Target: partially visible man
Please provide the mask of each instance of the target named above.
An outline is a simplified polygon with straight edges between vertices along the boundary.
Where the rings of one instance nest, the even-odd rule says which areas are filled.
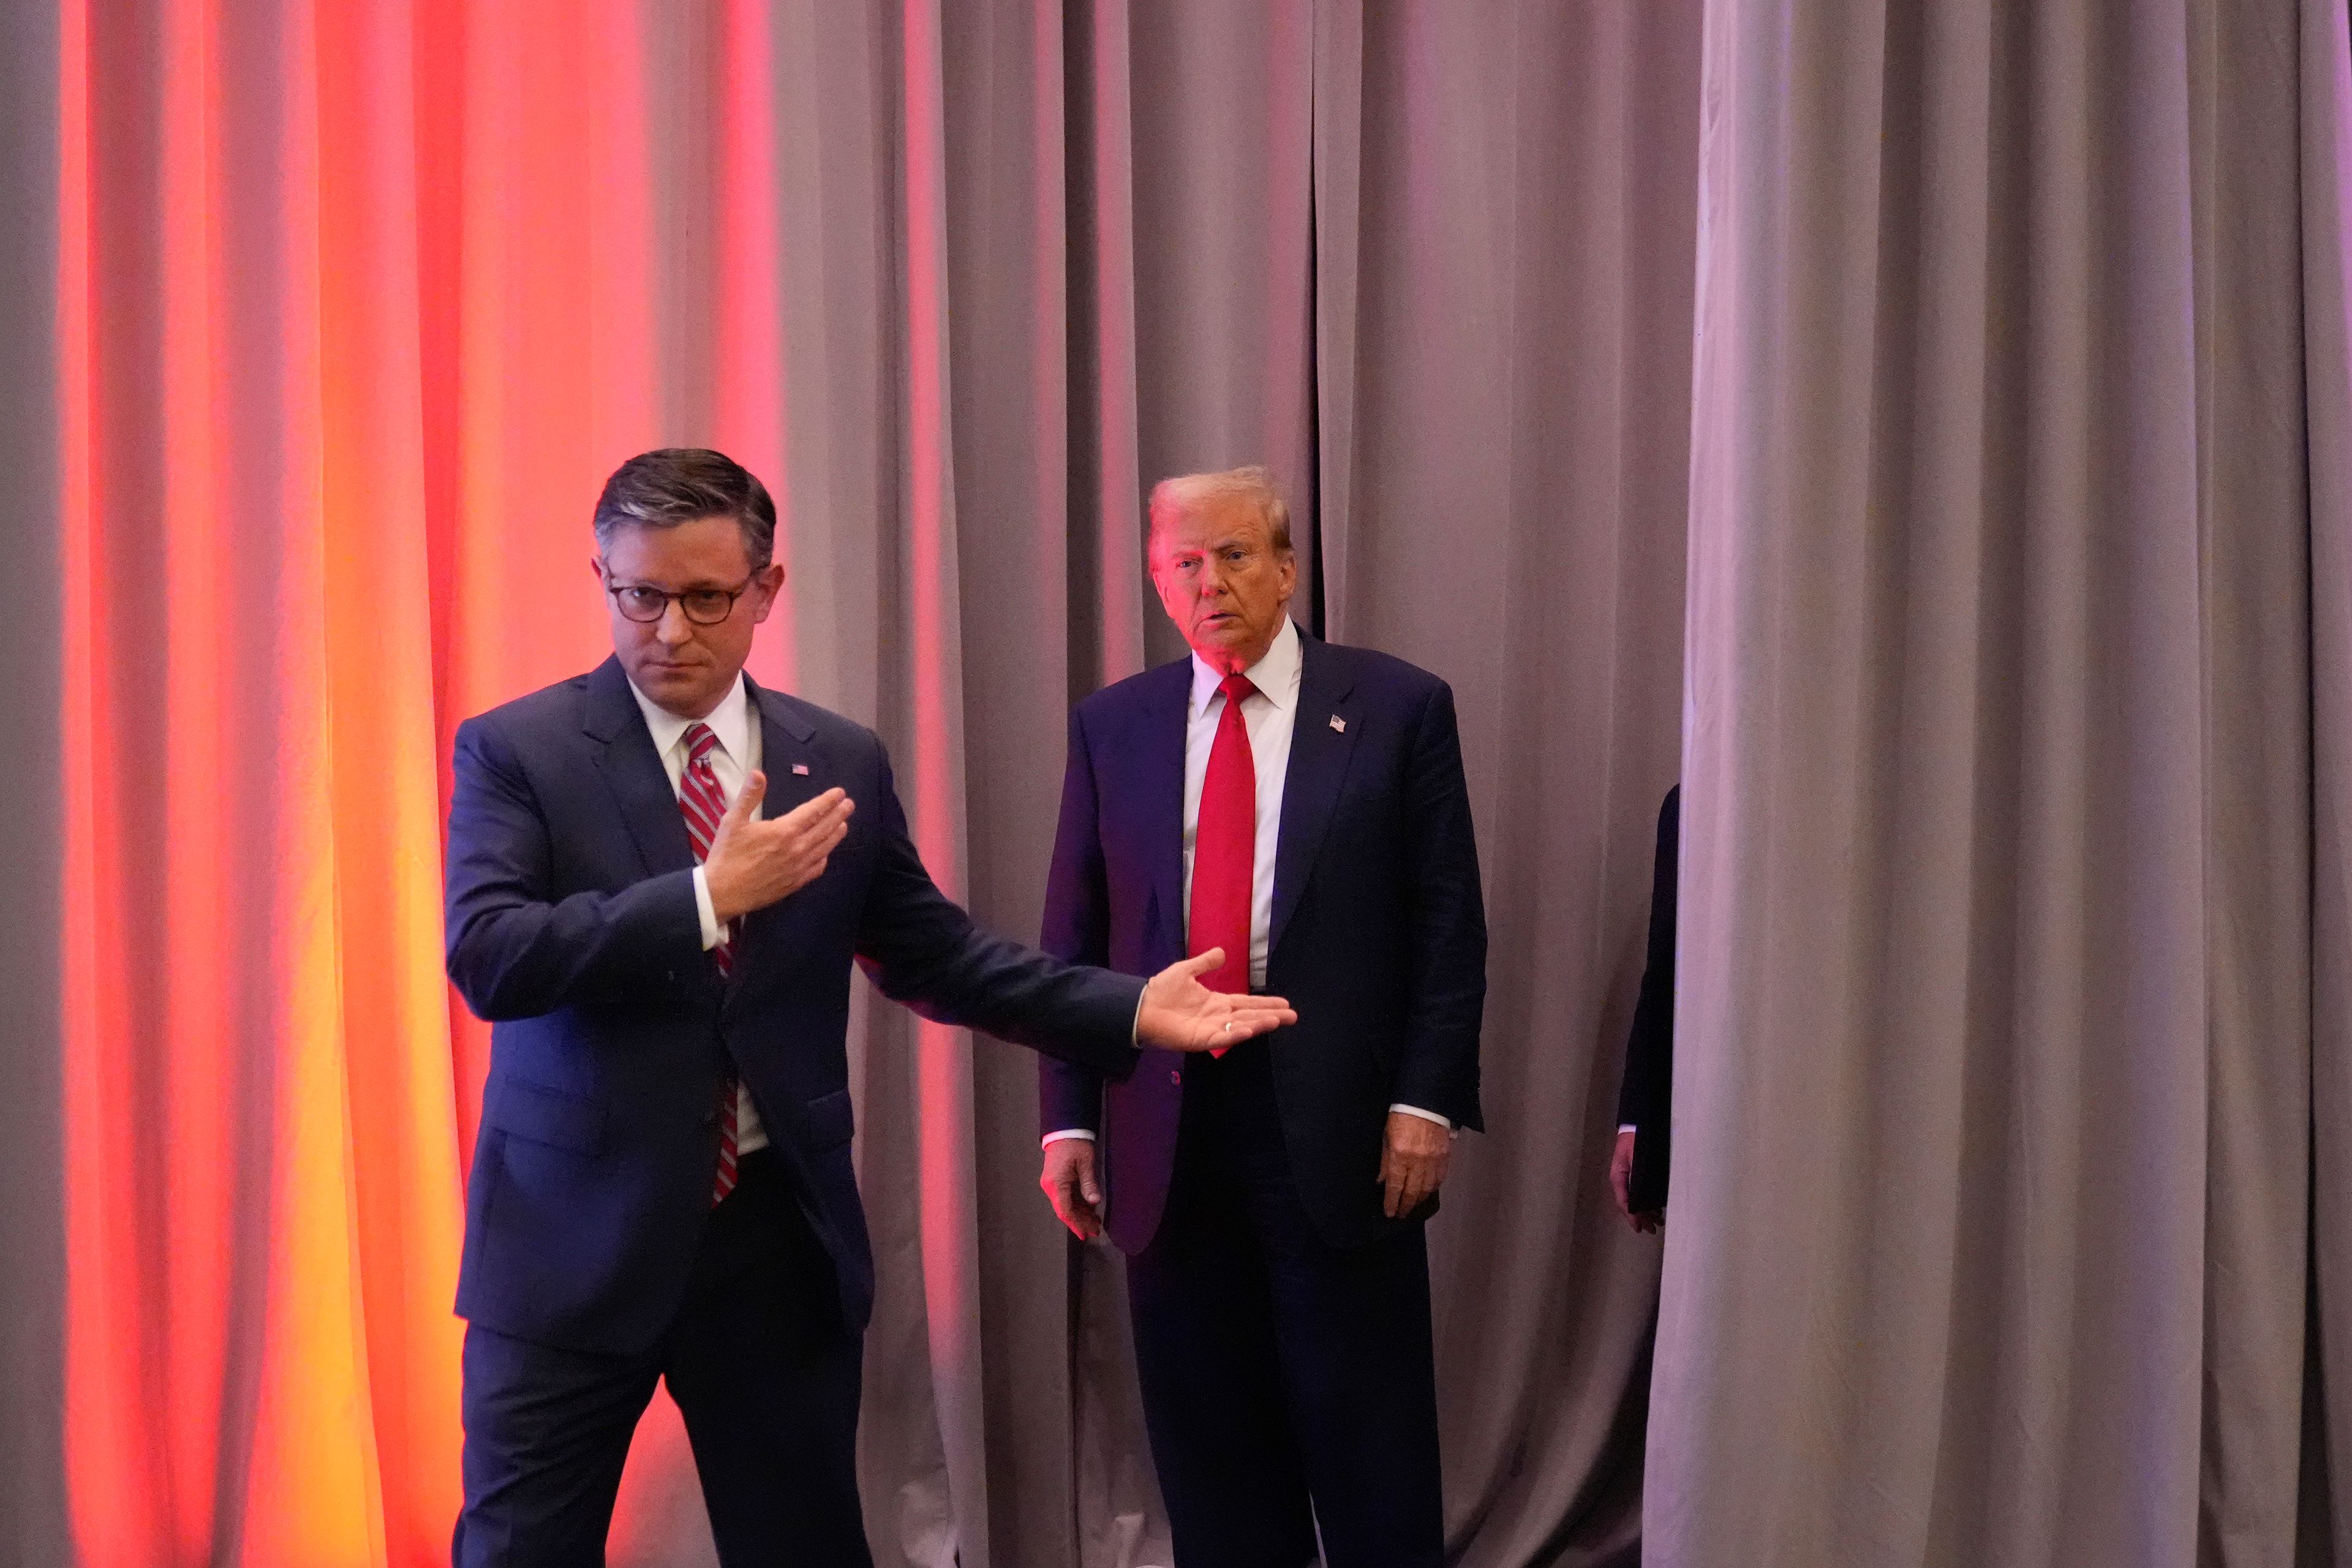
[[[1477,1050],[1485,986],[1484,906],[1452,697],[1444,681],[1391,657],[1307,637],[1286,613],[1297,581],[1286,508],[1263,468],[1164,480],[1150,498],[1150,567],[1162,604],[1193,654],[1094,694],[1073,710],[1065,793],[1045,921],[1046,948],[1063,957],[1143,974],[1189,954],[1223,953],[1207,984],[1236,994],[1266,987],[1297,999],[1301,1023],[1216,1058],[1151,1054],[1123,1081],[1073,1060],[1043,1064],[1044,1187],[1063,1222],[1082,1239],[1108,1232],[1124,1251],[1147,1426],[1182,1568],[1295,1568],[1322,1551],[1328,1568],[1436,1568],[1444,1535],[1424,1220],[1434,1209],[1455,1129],[1478,1126]]]
[[[1620,1210],[1637,1232],[1656,1232],[1662,1226],[1666,1204],[1671,1141],[1671,1107],[1678,857],[1679,784],[1666,793],[1658,817],[1645,966],[1627,1044],[1618,1115],[1620,1123],[1612,1167],[1612,1187]]]
[[[464,1505],[452,1549],[457,1565],[598,1564],[633,1427],[662,1379],[683,1413],[723,1563],[868,1565],[853,1468],[862,1337],[873,1299],[873,1262],[854,1176],[845,1041],[853,958],[887,994],[940,1018],[1061,1054],[1115,1082],[1129,1076],[1139,1039],[1162,1052],[1234,1043],[1294,1018],[1280,999],[1217,995],[1198,983],[1216,954],[1138,980],[1071,965],[983,933],[932,885],[908,837],[884,747],[860,725],[747,680],[741,668],[784,577],[771,557],[776,512],[761,481],[718,452],[673,448],[636,457],[611,476],[594,511],[595,572],[608,607],[614,655],[595,669],[466,721],[457,736],[447,866],[447,970],[471,1008],[497,1026],[468,1194],[457,1309],[469,1321],[463,1355]]]

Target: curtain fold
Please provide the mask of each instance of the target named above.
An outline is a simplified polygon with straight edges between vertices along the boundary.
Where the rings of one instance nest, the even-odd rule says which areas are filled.
[[[2352,1560],[2352,37],[2345,7],[2320,0],[2304,0],[2298,34],[2304,393],[2306,399],[2312,680],[2311,1083],[2313,1340],[2305,1455],[2306,1510],[2301,1565]]]
[[[2305,383],[2344,374],[2307,255],[2312,180],[2286,151],[2341,110],[2311,96],[2341,78],[2340,16],[2326,60],[2298,59],[2296,6],[2175,4],[2017,14],[1727,0],[1709,7],[1702,149],[1675,1177],[1649,1447],[1644,1553],[1673,1563],[2287,1563],[2296,1550],[2315,1020],[2332,1031],[2311,889],[2341,878],[2340,845],[2314,860],[2315,700],[2323,798],[2332,778],[2329,521],[2305,505]]]
[[[12,478],[0,498],[0,527],[20,589],[47,605],[47,615],[13,616],[0,630],[0,659],[11,674],[0,695],[0,730],[11,736],[15,771],[6,829],[0,829],[0,882],[11,894],[0,910],[0,994],[10,1000],[0,1033],[0,1080],[11,1099],[11,1135],[0,1143],[0,1382],[11,1394],[0,1406],[0,1564],[28,1568],[68,1559],[64,1517],[62,1361],[64,1274],[60,952],[63,867],[62,672],[63,538],[58,525],[62,502],[64,410],[58,395],[65,304],[59,295],[64,160],[58,15],[53,6],[0,11],[0,208],[13,216],[0,238],[0,470]]]
[[[1317,82],[1318,317],[1325,616],[1332,637],[1381,648],[1443,673],[1455,689],[1482,857],[1492,947],[1483,1053],[1487,1134],[1463,1138],[1431,1242],[1450,1534],[1463,1562],[1478,1564],[1633,1562],[1639,1531],[1643,1399],[1658,1269],[1657,1242],[1628,1232],[1608,1188],[1619,1077],[1642,959],[1657,809],[1677,770],[1701,11],[1696,5],[1572,7],[1534,4],[1323,8],[1318,56],[1360,77]]]

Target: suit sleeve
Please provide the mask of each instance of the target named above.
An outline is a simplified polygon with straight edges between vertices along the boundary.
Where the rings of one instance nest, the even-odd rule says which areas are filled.
[[[660,971],[700,957],[700,928],[690,870],[648,878],[617,893],[583,892],[551,901],[552,848],[548,824],[520,761],[495,728],[478,718],[461,726],[456,741],[446,876],[446,963],[449,977],[476,1016],[493,1022],[531,1017],[654,978]]]
[[[880,863],[870,886],[856,938],[857,958],[883,994],[937,1022],[972,1028],[1111,1076],[1125,1077],[1139,1058],[1132,1037],[1143,981],[1072,963],[979,930],[968,914],[936,888],[909,837],[887,755],[879,756]]]
[[[1479,1104],[1478,1047],[1486,986],[1486,936],[1478,863],[1451,688],[1439,682],[1413,727],[1407,768],[1407,863],[1414,970],[1406,1043],[1391,1100],[1437,1111],[1460,1127],[1484,1131]]]
[[[1664,1208],[1667,1169],[1673,1160],[1675,1091],[1675,884],[1682,860],[1682,786],[1665,792],[1665,804],[1658,807],[1658,851],[1649,877],[1649,950],[1642,974],[1642,994],[1633,1007],[1633,1028],[1625,1038],[1625,1085],[1618,1092],[1618,1123],[1633,1123],[1633,1205],[1637,1213]]]
[[[1657,826],[1644,970],[1629,1034],[1618,1112],[1619,1125],[1633,1124],[1643,1133],[1663,1120],[1670,1083],[1675,929],[1677,793],[1671,790],[1662,805]]]
[[[1083,719],[1075,708],[1071,715],[1065,783],[1043,919],[1042,946],[1063,961],[1100,965],[1108,963],[1108,882],[1101,847],[1096,784]],[[1040,1135],[1075,1130],[1100,1132],[1103,1076],[1075,1064],[1046,1058],[1040,1060]]]

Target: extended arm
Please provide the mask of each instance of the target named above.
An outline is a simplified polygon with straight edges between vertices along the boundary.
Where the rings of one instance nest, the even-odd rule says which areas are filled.
[[[1124,1077],[1137,1060],[1132,1040],[1143,980],[1084,967],[982,931],[934,886],[909,837],[886,757],[881,760],[880,813],[881,860],[867,899],[857,939],[858,956],[883,993],[939,1021],[969,1026],[1081,1065],[1094,1073]]]

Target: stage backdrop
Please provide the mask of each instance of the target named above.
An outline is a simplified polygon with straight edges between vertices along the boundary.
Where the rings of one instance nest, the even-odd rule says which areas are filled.
[[[62,1000],[62,1041],[28,1005],[22,1137],[8,1139],[7,1445],[0,1509],[20,1561],[52,1564],[68,1529],[89,1564],[420,1564],[442,1559],[456,1504],[458,1198],[487,1047],[440,977],[440,820],[450,734],[462,717],[594,663],[604,647],[586,518],[603,475],[649,445],[716,444],[761,472],[778,496],[789,586],[753,673],[877,725],[893,744],[915,832],[935,873],[999,930],[1034,934],[1069,700],[1176,650],[1141,574],[1141,492],[1170,471],[1267,461],[1297,503],[1310,625],[1427,663],[1458,689],[1496,937],[1486,1055],[1491,1132],[1465,1142],[1434,1243],[1451,1531],[1475,1564],[1622,1558],[1637,1533],[1643,1395],[1659,1247],[1616,1224],[1605,1191],[1619,1051],[1639,963],[1652,815],[1677,767],[1700,7],[914,0],[67,0],[55,19],[13,16],[10,184],[38,220],[7,236],[11,387],[42,522],[22,564],[26,749],[47,784],[17,824],[28,887],[62,890],[62,946],[37,994]],[[861,1458],[871,1534],[883,1563],[1026,1568],[1169,1561],[1135,1412],[1115,1258],[1067,1243],[1037,1194],[1033,1058],[873,1005],[856,1026],[860,1164],[882,1273]],[[707,1563],[709,1548],[675,1413],[658,1405],[631,1466],[614,1561]]]
[[[1311,624],[1428,663],[1458,688],[1494,924],[1486,1137],[1466,1140],[1433,1242],[1450,1528],[1473,1565],[1626,1562],[1635,1541],[1657,1247],[1611,1220],[1603,1181],[1659,793],[1687,775],[1677,1145],[1642,1550],[1653,1563],[2273,1568],[2352,1557],[2352,54],[2342,0],[2133,0],[2030,7],[1643,0],[74,0],[0,9],[0,503],[11,523],[1,708],[20,783],[0,820],[8,1125],[0,1151],[0,1557],[29,1565],[422,1564],[441,1559],[456,1502],[457,1204],[484,1049],[439,977],[439,814],[453,724],[601,655],[585,519],[603,474],[656,442],[725,446],[775,487],[792,586],[754,668],[883,730],[931,866],[999,928],[1034,930],[1067,700],[1173,650],[1141,578],[1141,491],[1171,469],[1268,460],[1298,503]],[[868,1005],[856,1026],[859,1152],[883,1274],[861,1461],[884,1563],[1044,1568],[1167,1563],[1108,1254],[1066,1243],[1036,1195],[1032,1060]],[[709,1562],[676,1415],[658,1405],[629,1474],[616,1562]]]

